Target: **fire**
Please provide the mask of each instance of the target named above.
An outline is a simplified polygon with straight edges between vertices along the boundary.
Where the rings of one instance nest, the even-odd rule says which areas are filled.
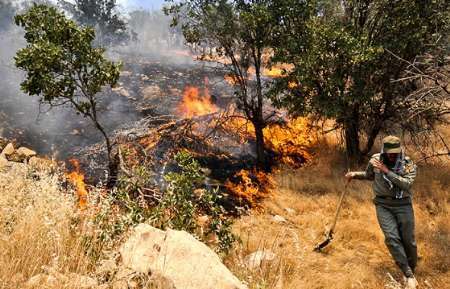
[[[71,172],[66,174],[66,177],[73,183],[76,188],[76,191],[78,199],[78,204],[79,208],[83,209],[86,208],[87,204],[87,190],[84,181],[84,177],[83,173],[80,172],[80,165],[78,160],[74,159],[70,159],[69,162],[74,166],[75,170]]]
[[[269,175],[261,171],[255,169],[251,171],[245,170],[240,171],[229,180],[226,181],[225,186],[233,195],[247,202],[251,205],[254,205],[259,199],[268,195],[274,187],[274,182],[273,178]]]
[[[315,139],[310,132],[309,120],[307,118],[297,117],[299,118],[289,119],[284,124],[272,124],[263,129],[263,134],[266,148],[275,153],[279,159],[279,162],[290,166],[297,167],[312,158],[307,149],[314,143]],[[241,142],[245,142],[249,139],[253,139],[255,134],[254,126],[248,121],[242,118],[232,118],[226,125],[227,130],[238,135]]]
[[[183,99],[181,103],[178,107],[178,111],[185,117],[189,118],[197,116],[205,115],[213,113],[219,110],[218,109],[217,106],[213,104],[207,86],[205,86],[202,96],[198,87],[188,86],[185,89],[183,96]]]
[[[237,78],[235,76],[227,74],[227,75],[224,76],[224,80],[229,84],[232,85],[236,85],[238,82]]]

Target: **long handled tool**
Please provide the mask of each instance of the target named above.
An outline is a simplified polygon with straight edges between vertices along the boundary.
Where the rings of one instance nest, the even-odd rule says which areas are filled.
[[[333,239],[334,230],[337,222],[338,217],[340,213],[345,195],[347,194],[349,181],[345,185],[344,189],[340,196],[340,197],[333,222],[333,223],[329,231],[327,232],[325,240],[317,245],[314,249],[314,251],[319,252],[321,252],[323,248],[325,248]]]

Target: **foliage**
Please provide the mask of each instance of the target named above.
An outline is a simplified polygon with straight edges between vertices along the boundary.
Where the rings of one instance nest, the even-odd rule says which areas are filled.
[[[255,129],[256,147],[256,152],[259,164],[264,166],[266,162],[264,138],[262,131],[273,115],[273,111],[268,110],[266,91],[262,74],[264,69],[271,66],[270,57],[272,47],[280,19],[275,18],[274,11],[278,8],[280,1],[266,0],[255,0],[249,1],[237,0],[229,1],[225,0],[203,1],[192,0],[180,1],[168,1],[171,5],[166,9],[166,13],[173,16],[173,25],[181,25],[185,37],[187,42],[201,48],[203,52],[202,59],[208,59],[216,62],[227,70],[229,75],[235,81],[235,101],[238,108],[243,112],[245,117],[252,123]],[[300,7],[306,6],[301,0],[295,3]]]
[[[344,128],[348,154],[355,156],[368,153],[372,147],[377,136],[383,130],[394,133],[413,124],[417,128],[427,123],[433,124],[442,120],[441,110],[435,110],[436,104],[443,102],[440,94],[430,97],[427,102],[420,102],[419,97],[411,98],[410,93],[415,90],[415,84],[395,81],[402,77],[409,62],[413,62],[415,58],[442,45],[448,45],[449,1],[398,1],[376,0],[370,1],[351,0],[347,1],[317,1],[316,15],[309,20],[306,26],[295,21],[286,21],[280,35],[280,45],[276,47],[277,60],[294,64],[295,68],[286,79],[281,80],[274,94],[273,98],[278,106],[288,108],[292,114],[304,114],[313,113],[325,118],[334,118],[339,126]],[[295,15],[285,8],[281,13],[287,19],[295,19]],[[411,117],[408,111],[416,104],[421,105],[416,109],[417,114]],[[363,136],[368,140],[364,150],[360,149],[360,140]],[[287,81],[293,81],[299,84],[288,88]]]
[[[231,232],[231,221],[227,220],[224,214],[224,210],[219,203],[221,197],[217,190],[205,189],[198,189],[204,184],[205,178],[201,171],[199,163],[187,152],[180,152],[175,156],[175,160],[179,166],[180,172],[173,172],[166,174],[165,179],[168,185],[160,203],[155,209],[152,218],[155,225],[162,228],[170,228],[187,231],[196,234],[201,238],[205,240],[212,235],[216,235],[218,242],[218,250],[225,251],[229,249],[234,241],[234,237]],[[209,222],[207,230],[203,231],[197,221],[199,216],[207,216]]]
[[[137,165],[130,174],[119,179],[118,184],[113,193],[107,196],[100,203],[100,210],[96,215],[95,222],[100,230],[100,237],[102,241],[112,241],[132,226],[145,222],[162,229],[168,228],[188,231],[204,241],[214,236],[218,239],[217,251],[226,251],[231,248],[235,238],[231,232],[231,221],[225,218],[223,208],[219,205],[220,196],[216,190],[198,189],[203,185],[205,176],[201,173],[199,164],[192,156],[185,152],[181,152],[174,157],[181,171],[168,173],[165,177],[168,186],[160,196],[154,192],[150,198],[148,192],[155,177],[145,165]],[[202,216],[208,219],[207,224],[202,224],[198,219]]]
[[[130,39],[130,35],[127,30],[127,23],[123,19],[117,10],[117,0],[76,0],[75,3],[63,0],[58,2],[75,17],[74,18],[78,23],[95,28],[97,32],[97,40],[101,46],[102,45],[123,44]]]
[[[74,22],[68,19],[55,8],[44,5],[33,5],[28,11],[15,17],[16,24],[24,28],[27,46],[16,53],[15,60],[16,66],[26,72],[26,78],[21,84],[21,89],[28,94],[41,96],[40,101],[48,104],[52,107],[61,105],[70,104],[77,112],[90,119],[106,140],[110,170],[112,166],[111,152],[112,146],[103,126],[99,122],[97,113],[99,99],[97,95],[105,85],[114,86],[118,81],[121,65],[111,62],[104,57],[105,49],[92,47],[92,42],[95,37],[94,29],[87,27],[80,27]]]

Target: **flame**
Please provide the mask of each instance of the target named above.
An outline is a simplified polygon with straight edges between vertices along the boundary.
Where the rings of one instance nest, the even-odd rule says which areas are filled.
[[[227,75],[224,76],[224,80],[229,84],[232,85],[236,85],[238,82],[237,78],[235,76],[227,74]]]
[[[69,162],[74,166],[75,170],[71,172],[66,174],[66,177],[73,183],[76,188],[76,192],[78,199],[78,204],[79,208],[83,209],[86,208],[87,204],[87,190],[84,181],[85,176],[80,171],[80,165],[78,160],[74,159],[70,159]]]
[[[261,171],[255,170],[249,171],[243,169],[234,175],[231,179],[225,182],[225,187],[235,196],[247,202],[252,205],[261,198],[267,196],[275,186],[274,185],[275,182],[271,176]]]
[[[310,132],[309,120],[307,118],[299,117],[298,118],[288,119],[284,124],[272,124],[263,129],[264,140],[266,148],[276,153],[279,162],[285,164],[295,167],[298,167],[302,164],[311,159],[311,155],[308,152],[308,148],[312,146],[315,141],[315,139]],[[243,118],[232,118],[226,125],[226,129],[230,132],[238,135],[240,142],[246,142],[250,139],[253,139],[255,134],[255,129],[251,123]]]
[[[205,79],[206,84],[202,95],[200,95],[200,91],[199,87],[187,86],[184,91],[182,103],[178,107],[178,111],[185,117],[189,118],[197,116],[205,115],[213,113],[219,109],[212,102],[207,85],[207,80]]]
[[[299,85],[299,84],[295,81],[289,81],[288,84],[288,88],[290,89],[294,89],[300,86]]]

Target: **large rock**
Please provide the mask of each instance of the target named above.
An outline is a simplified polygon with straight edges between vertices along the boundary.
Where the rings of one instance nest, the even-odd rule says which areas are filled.
[[[15,149],[12,143],[8,143],[3,149],[0,155],[5,156],[3,157],[7,157],[11,155],[15,152]]]
[[[10,165],[7,159],[2,155],[0,155],[0,169],[6,168],[10,166]]]
[[[134,233],[120,249],[123,265],[128,268],[136,272],[147,274],[149,273],[159,275],[166,279],[170,280],[176,289],[243,289],[247,287],[240,282],[222,263],[218,256],[209,248],[187,232],[171,230],[163,231],[146,224],[140,224],[135,229]]]
[[[36,152],[28,148],[24,147],[20,147],[20,148],[16,150],[16,153],[20,156],[24,158],[28,159],[34,156],[36,156]]]

